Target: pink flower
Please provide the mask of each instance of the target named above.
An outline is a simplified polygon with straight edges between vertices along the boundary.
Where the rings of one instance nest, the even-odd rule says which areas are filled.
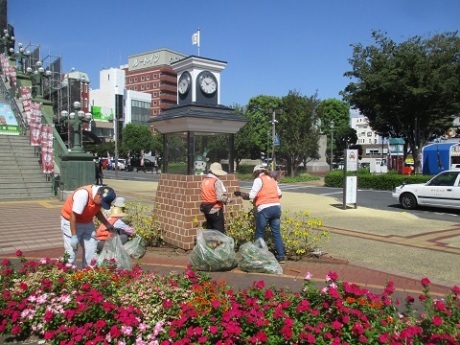
[[[338,278],[338,276],[336,272],[329,272],[327,276],[326,277],[326,281],[329,282],[331,280],[336,281]]]
[[[452,292],[456,295],[459,295],[460,293],[460,288],[459,286],[455,286],[452,288]]]
[[[384,333],[379,336],[378,341],[383,344],[386,344],[389,338],[389,334],[388,333]]]
[[[438,326],[442,325],[443,321],[443,319],[442,318],[438,316],[434,316],[432,319],[433,324],[438,327]]]
[[[425,277],[421,279],[421,283],[423,287],[427,287],[431,282],[427,277]]]
[[[209,326],[209,332],[212,334],[216,334],[218,331],[218,327],[214,325],[210,325],[212,326]]]
[[[310,281],[311,280],[313,276],[312,273],[308,272],[307,273],[305,276],[304,280]]]
[[[17,257],[22,256],[22,254],[23,254],[21,250],[17,250],[15,254]]]

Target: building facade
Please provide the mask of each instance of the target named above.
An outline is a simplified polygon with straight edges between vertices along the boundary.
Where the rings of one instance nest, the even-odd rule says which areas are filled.
[[[126,124],[131,122],[142,125],[148,126],[151,100],[150,94],[127,90],[125,84],[126,77],[124,69],[112,68],[100,71],[100,89],[91,90],[90,94],[91,110],[93,117],[91,131],[105,141],[116,141],[121,138],[122,130]]]
[[[358,140],[357,141],[357,145],[361,145],[363,152],[361,162],[368,162],[369,159],[374,158],[385,158],[388,152],[388,148],[384,137],[380,135],[370,127],[369,122],[367,117],[359,114],[353,114],[351,118],[351,127],[356,130]]]
[[[133,55],[128,57],[128,64],[120,67],[126,72],[125,83],[127,91],[135,91],[148,94],[151,96],[149,117],[152,118],[158,116],[166,109],[177,104],[177,77],[176,72],[172,69],[171,64],[188,56],[168,49],[159,49],[152,51]],[[150,128],[153,133],[153,125],[151,122]]]

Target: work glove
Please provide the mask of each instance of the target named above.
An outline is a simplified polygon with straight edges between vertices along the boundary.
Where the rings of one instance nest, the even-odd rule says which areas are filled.
[[[70,243],[72,248],[76,251],[77,251],[78,247],[78,238],[75,234],[75,236],[72,236],[71,239]]]

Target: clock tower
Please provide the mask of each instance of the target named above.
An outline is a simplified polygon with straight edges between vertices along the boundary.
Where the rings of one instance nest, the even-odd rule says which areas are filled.
[[[216,106],[220,104],[220,72],[226,67],[227,63],[222,61],[195,56],[190,56],[171,64],[171,66],[177,74],[177,102],[178,106],[191,104],[200,105]]]

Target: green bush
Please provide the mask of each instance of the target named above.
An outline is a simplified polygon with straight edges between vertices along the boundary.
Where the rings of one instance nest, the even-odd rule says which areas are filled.
[[[392,172],[385,174],[372,174],[365,170],[368,169],[360,169],[358,172],[358,188],[382,190],[392,190],[397,186],[403,184],[424,183],[431,179],[433,175],[403,175]],[[327,174],[324,179],[324,186],[337,187],[343,188],[343,170],[336,170]],[[348,176],[354,176],[355,172],[348,172]]]
[[[238,169],[237,173],[240,174],[250,174],[252,175],[255,165],[244,164],[240,164],[238,167]]]

